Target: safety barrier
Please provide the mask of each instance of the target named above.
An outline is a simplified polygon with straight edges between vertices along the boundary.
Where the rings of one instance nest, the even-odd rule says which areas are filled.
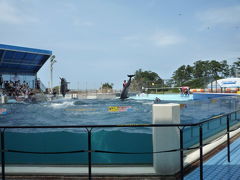
[[[213,89],[207,88],[209,89],[190,89],[190,91],[191,93],[196,92],[207,92],[222,93],[236,93],[238,90],[238,88],[221,88],[223,89],[219,88],[218,89],[214,88]]]
[[[205,92],[205,89],[190,89],[190,91],[191,93],[196,92]]]
[[[236,127],[230,130],[230,125],[231,125],[230,121],[232,117],[233,117],[239,121],[240,120],[236,118],[240,110],[236,111],[208,119],[198,123],[192,124],[133,124],[111,125],[80,125],[74,126],[76,125],[66,126],[0,126],[1,132],[1,159],[2,179],[5,180],[6,175],[5,170],[5,152],[14,153],[41,154],[63,154],[84,153],[88,153],[88,179],[91,180],[92,178],[92,153],[99,153],[122,154],[133,154],[131,155],[138,154],[153,154],[175,152],[180,151],[180,178],[183,180],[184,178],[184,151],[191,150],[199,149],[200,172],[199,176],[201,180],[203,180],[203,147],[213,142],[203,143],[204,138],[203,137],[203,125],[212,121],[218,118],[222,119],[226,119],[226,133],[220,137],[218,139],[222,137],[226,134],[227,136],[227,158],[230,163],[230,132],[236,130],[240,127]],[[180,135],[179,141],[180,143],[180,147],[176,149],[171,149],[162,151],[144,152],[123,152],[109,151],[96,149],[92,149],[92,140],[91,138],[93,129],[102,128],[113,128],[116,127],[121,128],[146,127],[150,127],[154,128],[159,127],[178,127]],[[84,149],[68,151],[50,152],[34,152],[25,150],[9,149],[5,147],[6,142],[5,141],[5,134],[6,130],[11,129],[20,129],[18,128],[25,129],[51,129],[60,128],[65,129],[72,128],[76,129],[77,128],[83,129],[83,128],[87,130],[88,144],[88,148]],[[184,148],[183,143],[183,132],[186,127],[199,127],[199,145],[194,147]]]

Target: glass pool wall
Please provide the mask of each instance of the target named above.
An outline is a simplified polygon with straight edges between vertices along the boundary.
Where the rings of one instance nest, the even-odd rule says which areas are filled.
[[[21,129],[12,131],[6,130],[5,137],[6,149],[12,149],[25,151],[42,152],[55,152],[64,151],[87,150],[87,129],[69,130],[64,129],[50,130],[44,133],[42,129],[26,131]],[[152,128],[107,128],[103,129],[92,129],[92,150],[101,150],[123,152],[152,152],[152,136],[151,134]],[[195,123],[220,114],[228,113],[235,110],[240,109],[240,104],[239,97],[222,97],[224,98],[209,99],[198,101],[181,101],[181,119],[182,123]],[[87,153],[68,154],[48,155],[24,154],[7,152],[6,155],[6,162],[9,164],[87,164]],[[109,154],[103,153],[93,153],[93,164],[152,164],[152,154],[144,155]],[[118,122],[118,124],[131,124],[131,118],[139,119],[145,114],[144,118],[148,118],[147,121],[142,120],[138,123],[138,121],[133,122],[139,124],[144,123],[152,123],[151,116],[151,109],[152,101],[146,101],[139,107],[139,103],[134,102],[132,107],[138,106],[138,108],[128,112],[133,114],[129,120],[125,116],[126,121]],[[222,131],[226,129],[226,118],[218,118],[203,125],[203,133],[205,139],[217,134],[223,134]],[[186,127],[184,130],[184,147],[190,147],[198,143],[199,135],[199,131],[198,127]],[[239,114],[233,114],[230,119],[231,125],[238,124]],[[114,118],[121,119],[123,114],[119,112],[117,113],[110,113],[110,118]],[[70,116],[77,115],[80,117],[82,112],[75,112]],[[100,114],[95,112],[90,116],[99,116]],[[58,112],[59,109],[55,109],[55,113]],[[124,102],[125,106],[129,103]],[[102,107],[107,105],[105,104],[100,106]],[[31,121],[35,121],[34,117]],[[106,122],[106,115],[104,119]],[[99,121],[97,124],[101,124]],[[120,105],[116,103],[115,105]],[[68,106],[64,108],[69,108]]]
[[[210,121],[202,125],[203,129],[203,137],[205,140],[209,138],[214,136],[217,137],[222,136],[226,132],[227,124],[227,117],[219,117],[217,116],[235,111],[240,110],[240,96],[227,96],[225,97],[216,98],[212,99],[208,99],[193,101],[180,105],[182,106],[181,111],[181,117],[184,123],[195,123],[203,121],[209,118],[216,117],[216,119]],[[194,144],[198,144],[199,138],[199,126],[193,127],[186,127],[184,130],[184,147],[190,147],[194,145]],[[240,122],[240,113],[234,113],[230,115],[230,127],[232,128]]]

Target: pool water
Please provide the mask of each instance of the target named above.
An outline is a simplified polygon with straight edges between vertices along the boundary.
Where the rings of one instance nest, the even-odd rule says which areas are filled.
[[[141,93],[143,94],[139,94],[135,96],[131,97],[131,99],[140,100],[155,100],[156,97],[163,101],[175,101],[179,102],[180,101],[184,101],[193,100],[193,96],[192,94],[188,95],[174,94],[147,94]]]
[[[16,126],[27,125],[31,126],[44,125],[87,125],[120,124],[131,124],[135,123],[139,124],[146,123],[151,123],[151,106],[153,103],[153,101],[143,101],[133,100],[129,99],[125,101],[122,101],[118,99],[106,100],[86,100],[60,99],[54,101],[36,104],[28,104],[24,103],[14,104],[8,104],[1,106],[7,109],[7,114],[0,116],[1,120],[1,125]],[[124,131],[128,131],[127,127]],[[136,130],[131,129],[131,132]]]
[[[28,126],[47,125],[85,125],[144,124],[152,124],[152,106],[155,95],[149,95],[149,99],[135,97],[122,101],[118,99],[106,100],[89,100],[59,99],[54,101],[34,104],[24,103],[1,104],[1,108],[7,108],[7,114],[0,116],[0,125],[15,126],[30,125]],[[80,149],[87,149],[87,136],[86,129],[44,129],[25,129],[9,130],[6,130],[6,147],[10,149],[18,149],[32,151],[64,151]],[[106,128],[94,129],[92,132],[92,145],[93,149],[113,151],[136,152],[148,152],[152,151],[152,128],[123,128],[118,127],[114,128]],[[238,97],[227,97],[215,99],[209,99],[198,101],[191,100],[191,96],[187,97],[183,97],[178,95],[160,95],[161,103],[167,103],[171,102],[181,104],[181,123],[194,123],[199,122],[213,116],[233,111],[240,108],[240,101]],[[35,155],[12,153],[7,153],[7,162],[12,163],[62,164],[83,164],[87,162],[87,154],[57,155],[51,156]],[[93,155],[93,163],[108,163],[112,164],[125,163],[152,163],[152,155],[127,155],[99,154],[97,153]],[[226,123],[218,120],[215,122],[204,126],[205,138],[212,135],[226,127]],[[184,132],[184,144],[188,147],[196,143],[198,139],[198,129],[186,128]]]
[[[155,95],[149,95],[149,99],[138,99],[138,96],[122,101],[118,99],[107,99],[103,100],[91,99],[92,100],[85,99],[81,100],[67,99],[62,99],[41,103],[32,104],[28,103],[14,103],[1,105],[0,107],[7,109],[7,114],[3,115],[0,115],[0,125],[4,126],[19,126],[26,125],[30,126],[47,125],[103,125],[126,124],[152,124],[152,105],[154,102],[152,99]],[[240,98],[236,97],[226,97],[215,99],[207,99],[199,101],[193,101],[191,96],[187,97],[184,97],[178,94],[173,95],[159,95],[158,97],[163,100],[159,103],[169,103],[169,102],[181,104],[181,123],[195,123],[217,115],[230,112],[240,108]],[[152,133],[150,128],[119,128],[119,130],[130,132]]]

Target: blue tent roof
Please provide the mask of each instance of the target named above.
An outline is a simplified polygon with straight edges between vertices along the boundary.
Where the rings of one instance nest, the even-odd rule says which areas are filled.
[[[0,44],[0,74],[7,73],[19,73],[36,74],[43,65],[52,54],[52,51],[46,50],[36,49],[24,47]]]

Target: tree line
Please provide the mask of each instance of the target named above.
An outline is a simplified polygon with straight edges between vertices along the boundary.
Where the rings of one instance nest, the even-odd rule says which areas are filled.
[[[219,79],[231,77],[235,77],[238,69],[240,69],[240,58],[232,64],[230,66],[226,60],[221,61],[213,60],[199,60],[194,62],[192,66],[188,65],[183,65],[173,72],[171,80],[164,81],[157,73],[150,71],[144,71],[140,69],[135,72],[135,76],[132,82],[132,89],[134,90],[141,91],[143,87],[146,88],[146,87],[150,88],[153,87],[158,88],[171,86],[172,87],[189,86],[192,88],[203,88],[211,82]]]
[[[163,80],[156,72],[148,71],[143,71],[142,69],[136,70],[134,74],[135,76],[132,82],[131,89],[135,91],[141,91],[146,88],[154,88],[173,87],[188,86],[192,88],[204,88],[208,84],[213,81],[224,78],[232,77],[236,77],[238,70],[240,75],[240,58],[236,58],[238,60],[229,65],[226,60],[221,61],[213,60],[199,60],[193,63],[193,65],[183,65],[173,72],[171,79]],[[103,88],[112,89],[114,85],[109,83],[105,83],[100,87]]]
[[[177,70],[173,72],[172,79],[173,82],[175,86],[189,86],[195,88],[203,88],[208,84],[213,81],[224,78],[233,77],[235,77],[237,72],[235,71],[240,68],[240,59],[239,57],[237,61],[230,65],[228,64],[226,60],[221,61],[211,60],[212,61],[207,60],[203,61],[201,60],[194,62],[193,66],[188,65],[184,65],[180,66]]]

